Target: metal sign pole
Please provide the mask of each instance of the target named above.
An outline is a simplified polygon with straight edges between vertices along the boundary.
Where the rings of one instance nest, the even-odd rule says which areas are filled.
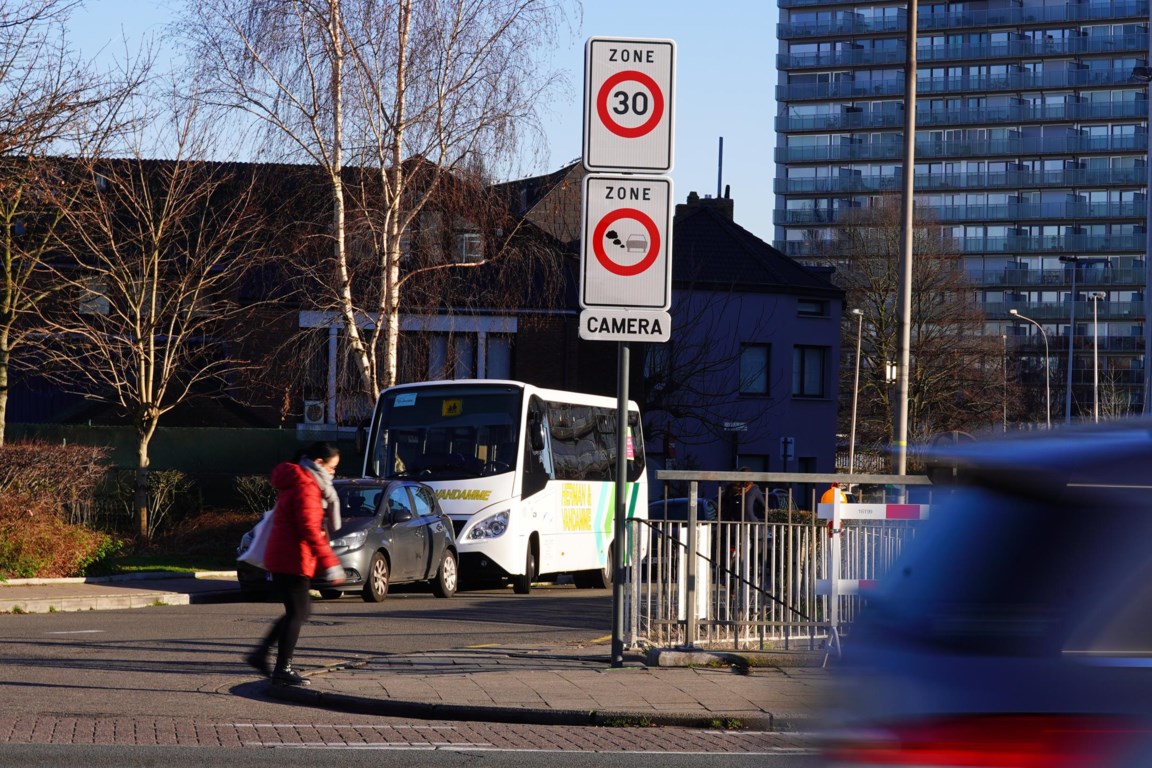
[[[630,353],[628,342],[618,342],[617,423],[617,453],[615,499],[614,531],[612,553],[612,594],[613,608],[611,650],[611,667],[617,668],[623,667],[624,589],[623,578],[626,531],[627,497],[627,481],[628,407],[629,397],[628,388]]]

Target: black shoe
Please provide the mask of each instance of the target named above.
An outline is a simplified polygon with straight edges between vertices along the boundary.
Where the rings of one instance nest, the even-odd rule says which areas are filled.
[[[292,686],[307,686],[311,685],[311,680],[300,675],[290,667],[275,670],[272,674],[272,682],[277,685]]]
[[[267,659],[267,652],[258,649],[248,654],[244,657],[244,661],[251,667],[266,677],[272,675],[273,671]]]

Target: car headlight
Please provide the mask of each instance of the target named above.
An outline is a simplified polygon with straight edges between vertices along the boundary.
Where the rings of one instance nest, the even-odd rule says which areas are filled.
[[[502,511],[483,520],[473,527],[468,533],[467,538],[471,540],[495,538],[500,536],[507,530],[509,515],[509,511]]]
[[[350,533],[337,539],[331,540],[330,545],[334,548],[341,548],[354,549],[364,545],[367,533],[366,529]]]
[[[244,534],[236,551],[238,556],[242,555],[250,548],[253,538],[253,533],[250,531]]]

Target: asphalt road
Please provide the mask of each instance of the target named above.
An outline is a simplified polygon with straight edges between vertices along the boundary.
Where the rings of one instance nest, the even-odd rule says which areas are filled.
[[[687,762],[661,760],[661,766],[704,765],[708,755],[729,754],[738,766],[745,757],[758,755],[758,765],[799,765],[810,759],[811,749],[790,735],[658,728],[586,728],[438,722],[366,717],[289,704],[264,696],[266,685],[240,659],[281,612],[280,604],[237,602],[105,611],[0,615],[0,766],[109,766],[219,764],[204,749],[228,748],[234,767],[272,765],[257,755],[276,756],[276,766],[311,766],[320,762],[314,750],[341,751],[341,764],[354,768],[362,751],[375,756],[372,765],[508,765],[496,756],[527,751],[563,757],[543,762],[553,766],[607,764],[580,761],[572,755],[613,752],[612,765],[656,765],[648,760],[655,752]],[[355,598],[315,602],[312,621],[304,628],[295,661],[303,669],[394,653],[528,642],[546,644],[587,643],[610,635],[611,593],[545,586],[529,596],[514,595],[510,589],[463,593],[446,601],[416,589],[394,594],[381,604],[367,604]],[[415,763],[402,753],[419,752]]]

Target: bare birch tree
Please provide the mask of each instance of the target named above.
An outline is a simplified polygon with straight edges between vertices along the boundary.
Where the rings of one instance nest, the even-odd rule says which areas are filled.
[[[197,0],[188,28],[196,30],[194,46],[215,105],[240,111],[263,126],[261,147],[279,150],[286,159],[306,159],[323,169],[332,203],[331,258],[315,301],[341,319],[347,345],[368,397],[396,380],[399,316],[405,285],[424,272],[446,270],[470,270],[509,255],[513,232],[503,228],[484,229],[482,209],[450,207],[457,196],[444,197],[445,187],[460,184],[479,189],[488,181],[485,170],[508,161],[539,126],[536,111],[559,80],[532,57],[551,46],[565,14],[561,3],[545,0]],[[478,258],[460,259],[444,252],[404,261],[421,237],[435,239],[446,232],[482,238]],[[370,280],[356,281],[357,259],[370,261]]]
[[[52,161],[45,161],[44,154],[57,149],[85,155],[97,149],[121,118],[120,110],[137,89],[148,70],[148,54],[124,63],[117,75],[97,75],[69,49],[63,37],[65,22],[78,3],[74,0],[13,0],[0,4],[0,446],[4,441],[11,368],[20,364],[19,348],[35,338],[36,326],[30,320],[38,304],[54,291],[42,268],[46,256],[55,248],[56,231],[61,219],[59,205],[66,202]],[[48,188],[55,189],[55,200],[43,192]]]
[[[163,415],[196,394],[215,393],[248,364],[233,353],[245,329],[244,306],[238,299],[245,272],[259,264],[261,222],[253,168],[203,162],[199,158],[212,154],[205,144],[206,129],[193,110],[174,115],[170,145],[176,153],[172,159],[150,160],[140,151],[125,159],[76,161],[69,170],[88,191],[60,208],[68,229],[66,257],[53,265],[53,278],[65,288],[41,311],[41,327],[52,344],[43,349],[44,371],[66,387],[94,401],[108,403],[130,418],[137,441],[135,505],[139,537],[150,532],[148,490],[149,444]],[[136,134],[136,147],[143,148],[143,136]]]

